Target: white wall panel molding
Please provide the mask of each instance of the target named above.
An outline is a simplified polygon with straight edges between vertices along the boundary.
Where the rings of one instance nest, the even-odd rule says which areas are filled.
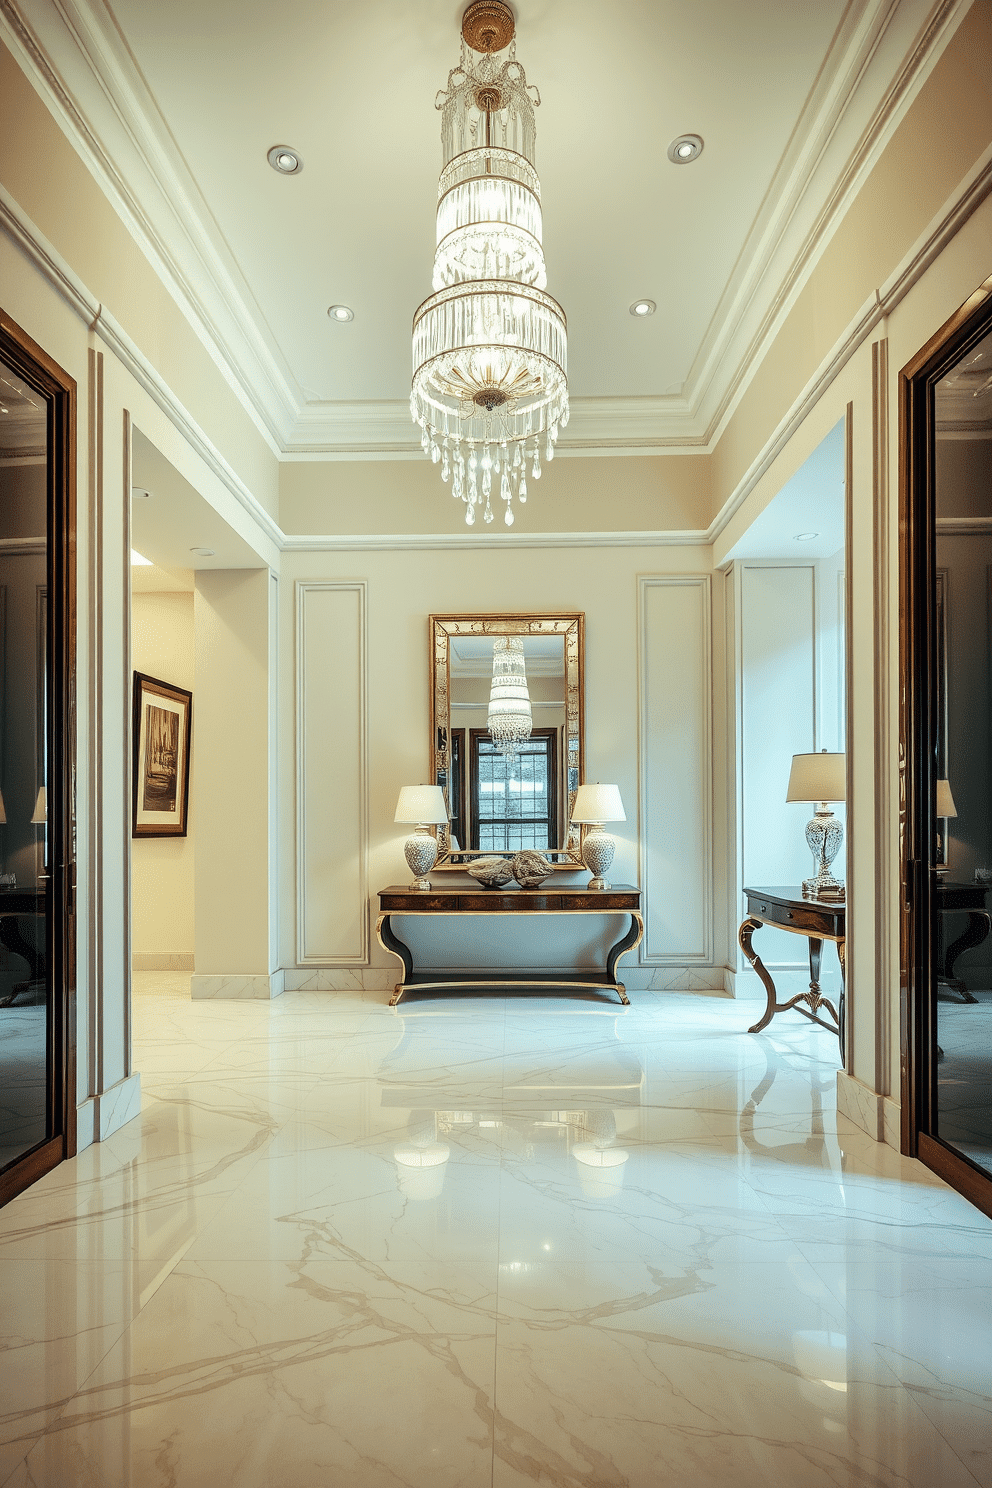
[[[705,546],[709,541],[703,528],[678,531],[543,532],[529,533],[525,531],[422,534],[290,535],[283,538],[283,552],[409,551],[428,551],[498,549],[517,550],[531,548],[621,548]]]
[[[275,563],[283,535],[280,528],[170,389],[167,383],[105,307],[93,297],[62,257],[33,224],[9,193],[0,185],[0,226],[69,306],[107,346],[219,480],[251,520],[251,526],[241,525],[242,535],[254,545],[266,562]]]
[[[645,936],[639,954],[640,965],[657,967],[713,964],[714,887],[713,883],[712,616],[711,575],[703,574],[638,578],[638,729],[640,883],[644,892]]]
[[[816,404],[883,320],[897,308],[964,225],[992,193],[992,147],[988,147],[888,280],[866,300],[829,353],[793,402],[707,529],[707,542],[714,542],[774,463]],[[722,429],[716,429],[712,441],[718,440]]]
[[[315,580],[296,583],[296,730],[297,964],[305,966],[367,966],[370,952],[368,896],[369,868],[369,800],[367,582]]]

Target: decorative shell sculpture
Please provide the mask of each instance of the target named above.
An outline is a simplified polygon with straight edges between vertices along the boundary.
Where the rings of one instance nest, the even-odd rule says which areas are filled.
[[[525,850],[517,853],[511,861],[512,875],[523,888],[535,888],[553,873],[552,865],[542,853],[534,850]]]
[[[468,873],[488,888],[499,888],[511,881],[514,875],[512,865],[507,859],[496,857],[485,857],[475,861],[467,869]]]

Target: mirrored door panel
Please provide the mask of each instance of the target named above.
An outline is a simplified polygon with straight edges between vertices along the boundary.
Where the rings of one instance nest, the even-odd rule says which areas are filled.
[[[50,1079],[55,1060],[52,986],[48,964],[46,840],[47,823],[48,481],[48,402],[5,361],[0,359],[0,1172],[53,1136]]]
[[[992,1173],[992,926],[989,910],[992,887],[992,516],[992,332],[968,348],[934,386],[935,463],[934,468],[935,552],[934,586],[935,714],[934,889],[932,935],[935,972],[932,984],[933,1135],[983,1169]]]

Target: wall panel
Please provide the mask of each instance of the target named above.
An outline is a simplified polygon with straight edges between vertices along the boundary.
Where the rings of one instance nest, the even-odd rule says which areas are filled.
[[[642,885],[645,909],[645,935],[640,960],[646,965],[713,964],[713,860],[711,585],[710,575],[645,578],[639,579],[640,701],[639,801]]]
[[[306,581],[297,583],[296,725],[297,729],[297,962],[306,965],[368,965],[369,956],[368,883],[368,779],[366,586],[363,581]]]

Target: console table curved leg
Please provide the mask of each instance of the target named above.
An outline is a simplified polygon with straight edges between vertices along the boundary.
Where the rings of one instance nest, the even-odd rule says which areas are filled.
[[[846,1071],[845,1004],[846,976],[846,944],[845,940],[838,940],[837,945],[837,950],[840,967],[841,978],[837,1017],[841,1064],[842,1069]]]
[[[992,928],[992,919],[986,911],[977,911],[973,910],[968,912],[968,925],[964,932],[947,948],[944,961],[944,974],[943,979],[950,988],[958,993],[964,1003],[974,1003],[978,1001],[967,988],[963,981],[954,976],[954,965],[959,956],[967,949],[979,946],[987,939]]]
[[[766,1009],[761,1019],[747,1031],[751,1033],[762,1031],[770,1022],[776,1010],[776,991],[773,980],[752,945],[752,938],[754,931],[760,928],[762,921],[749,917],[744,920],[740,926],[738,938],[742,951],[761,981],[765,989],[767,1000]]]
[[[640,943],[644,933],[644,924],[642,916],[636,912],[630,912],[631,923],[626,935],[608,951],[606,974],[609,981],[613,983],[622,1003],[629,1006],[629,1000],[624,985],[617,980],[616,973],[617,964],[621,956],[629,950],[635,949]]]
[[[412,952],[392,931],[389,914],[379,914],[376,925],[376,935],[381,947],[401,961],[403,968],[403,976],[400,982],[396,984],[388,1005],[394,1006],[399,1002],[413,974],[413,959]]]

